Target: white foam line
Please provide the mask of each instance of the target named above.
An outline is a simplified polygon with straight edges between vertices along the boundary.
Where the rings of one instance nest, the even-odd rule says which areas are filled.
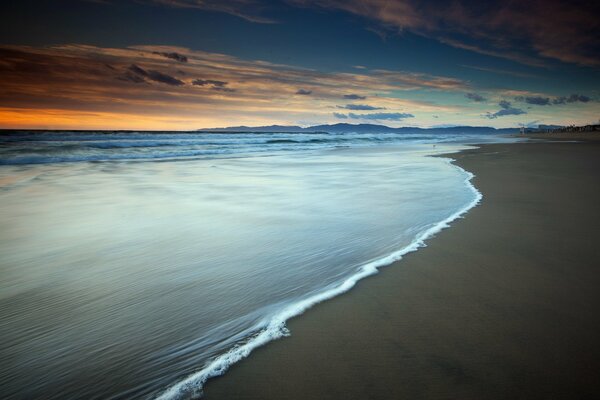
[[[425,240],[431,237],[440,231],[448,227],[450,223],[459,218],[480,202],[483,196],[474,186],[471,182],[473,174],[452,163],[454,159],[446,158],[447,162],[465,173],[467,177],[464,182],[475,195],[475,199],[466,206],[449,217],[433,226],[418,236],[410,245],[383,258],[368,263],[362,266],[356,274],[348,278],[339,285],[326,291],[312,296],[297,303],[289,305],[271,319],[263,330],[257,335],[244,344],[234,347],[227,352],[217,357],[204,368],[170,387],[155,399],[160,400],[169,400],[178,399],[180,395],[186,393],[194,398],[201,397],[203,386],[208,379],[224,374],[231,365],[245,358],[255,349],[269,342],[289,335],[289,331],[285,324],[287,320],[302,314],[311,307],[317,304],[346,292],[352,288],[359,280],[377,273],[378,269],[399,260],[406,254],[417,250],[422,247],[426,247]]]

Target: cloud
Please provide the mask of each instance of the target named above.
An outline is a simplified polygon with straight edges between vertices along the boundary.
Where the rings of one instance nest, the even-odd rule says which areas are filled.
[[[166,74],[162,73],[158,71],[150,70],[147,71],[136,65],[132,64],[128,70],[139,77],[145,77],[153,81],[162,83],[174,86],[180,86],[184,85],[184,82],[178,79]],[[129,74],[125,76],[130,76]]]
[[[385,107],[379,107],[367,105],[355,104],[346,104],[348,105],[341,106],[337,106],[337,108],[352,110],[362,110],[366,111],[381,110],[385,109]]]
[[[192,8],[215,12],[221,12],[236,16],[250,22],[266,24],[277,23],[272,19],[260,15],[264,12],[265,7],[263,2],[252,0],[220,0],[216,1],[196,0],[137,0],[138,2],[150,5],[161,5],[166,7],[183,8]]]
[[[571,95],[567,97],[563,96],[556,98],[551,102],[554,104],[560,104],[571,103],[580,102],[587,103],[591,101],[591,98],[587,96],[578,94],[571,94]]]
[[[227,55],[167,46],[139,46],[123,48],[110,48],[85,45],[64,45],[44,47],[20,46],[0,46],[0,109],[12,111],[0,111],[0,127],[9,127],[100,128],[132,127],[135,114],[140,128],[160,129],[149,123],[160,119],[160,128],[189,129],[223,125],[292,124],[302,120],[329,122],[341,99],[350,95],[349,101],[367,97],[361,93],[376,93],[368,106],[384,109],[407,109],[428,113],[458,112],[457,106],[426,101],[408,100],[399,95],[400,91],[421,88],[453,91],[452,86],[447,86],[447,78],[400,71],[384,71],[326,72],[263,61],[247,60]],[[186,54],[188,63],[175,63],[172,59],[157,56],[155,52]],[[312,89],[319,96],[295,95],[299,88]],[[94,115],[87,120],[83,115]],[[128,117],[117,118],[116,114]],[[57,121],[50,126],[48,121]]]
[[[591,101],[591,98],[587,96],[578,94],[572,94],[569,96],[565,96],[557,97],[552,99],[548,97],[536,96],[516,96],[515,100],[520,102],[524,102],[528,104],[536,105],[540,106],[553,105],[561,105],[569,103],[574,103],[579,102],[586,103]]]
[[[362,100],[366,99],[366,96],[362,96],[355,94],[348,94],[343,96],[344,99],[355,100]]]
[[[300,95],[308,95],[312,94],[312,91],[310,90],[301,89],[297,90],[295,94]]]
[[[147,83],[143,76],[146,76],[146,71],[134,65],[133,65],[121,76],[117,77],[117,79],[130,82],[137,83]],[[108,67],[113,70],[114,70],[114,67]]]
[[[233,93],[234,89],[227,88],[226,86],[229,82],[207,79],[209,80],[197,79],[196,79],[192,81],[192,85],[199,86],[207,86],[212,87],[210,88],[214,90],[229,91]]]
[[[133,64],[128,68],[129,72],[132,72],[137,75],[147,77],[148,75],[148,74],[145,70],[134,64]]]
[[[415,115],[408,113],[381,113],[361,114],[357,114],[353,113],[345,114],[333,113],[338,118],[344,119],[349,118],[353,119],[374,120],[381,120],[400,121],[407,118],[413,118]]]
[[[494,119],[505,116],[516,115],[527,114],[527,112],[521,109],[516,108],[512,107],[511,103],[505,100],[499,101],[500,110],[494,113],[486,113],[485,117],[490,119]]]
[[[205,79],[196,79],[191,82],[193,86],[201,86],[210,88],[212,90],[216,91],[232,93],[236,91],[235,89],[227,87],[228,82],[224,81],[208,79],[204,80]]]
[[[514,76],[524,78],[538,78],[538,76],[531,74],[514,71],[494,68],[477,66],[465,65],[461,65],[462,67],[482,71],[497,74]]]
[[[564,1],[560,0],[544,0],[516,1],[496,0],[474,3],[469,0],[457,0],[450,2],[442,2],[435,0],[288,0],[299,6],[336,9],[361,16],[377,22],[384,28],[400,31],[408,30],[416,34],[435,39],[451,46],[492,56],[506,58],[523,64],[542,66],[548,58],[570,63],[594,66],[600,65],[600,45],[594,36],[600,29],[600,22],[597,17],[600,13],[600,3],[583,0]]]
[[[547,62],[539,57],[530,55],[525,53],[507,49],[499,45],[490,48],[480,45],[482,44],[467,43],[463,41],[448,37],[441,37],[437,39],[441,43],[460,49],[492,57],[510,60],[527,66],[539,68],[547,68]],[[501,47],[501,51],[497,49]]]
[[[226,92],[231,93],[236,91],[235,89],[226,87],[217,86],[213,86],[211,89],[215,91]]]
[[[519,96],[514,98],[517,101],[524,102],[528,104],[543,106],[551,104],[550,99],[547,97],[543,97],[539,96],[527,97]]]
[[[180,62],[185,63],[189,62],[187,56],[174,52],[153,52],[153,54],[159,55]]]
[[[408,89],[425,88],[429,88],[437,90],[447,90],[451,91],[459,89],[467,89],[470,85],[459,79],[441,76],[434,76],[426,74],[403,71],[395,71],[379,69],[371,70],[371,73],[385,78],[399,86],[400,89],[403,86]]]
[[[486,101],[486,98],[476,93],[467,93],[466,92],[465,97],[476,102],[481,102]]]
[[[148,71],[148,76],[151,80],[169,85],[176,86],[180,86],[184,85],[184,82],[176,78],[166,74],[157,71],[151,70]]]

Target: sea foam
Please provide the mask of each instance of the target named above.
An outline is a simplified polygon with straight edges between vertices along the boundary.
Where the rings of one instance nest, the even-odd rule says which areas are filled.
[[[382,258],[370,262],[362,266],[358,272],[331,288],[300,301],[287,306],[264,324],[262,330],[243,344],[237,345],[208,363],[203,369],[174,384],[158,396],[156,400],[174,400],[186,396],[197,398],[202,396],[202,390],[208,379],[224,374],[230,366],[249,356],[253,350],[274,340],[291,335],[285,323],[290,319],[300,315],[315,305],[347,292],[355,286],[358,281],[378,273],[379,269],[400,260],[406,254],[427,246],[425,241],[442,230],[449,227],[450,223],[460,218],[471,209],[479,204],[483,196],[472,183],[473,174],[452,163],[454,160],[450,158],[444,158],[447,162],[464,173],[466,177],[464,183],[475,197],[469,204],[445,219],[435,224],[420,234],[407,246]]]

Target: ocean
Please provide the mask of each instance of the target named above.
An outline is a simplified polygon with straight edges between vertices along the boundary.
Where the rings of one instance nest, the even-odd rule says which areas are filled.
[[[493,136],[457,135],[238,133],[54,132],[5,132],[0,134],[0,364],[1,397],[5,399],[128,398],[188,399],[201,396],[203,384],[265,343],[290,334],[284,323],[314,305],[351,289],[355,282],[424,245],[424,241],[477,204],[481,196],[470,182],[472,175],[451,163],[449,157],[430,157],[464,149],[467,143],[503,140]]]

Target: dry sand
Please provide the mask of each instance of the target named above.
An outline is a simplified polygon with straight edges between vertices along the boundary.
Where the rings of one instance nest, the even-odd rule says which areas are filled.
[[[222,377],[210,380],[205,389],[206,399],[512,399],[591,398],[600,391],[600,195],[600,143],[522,143],[488,145],[453,156],[461,166],[477,175],[473,182],[484,195],[483,203],[428,242],[428,246],[383,269],[380,274],[362,281],[351,292],[319,305],[289,323],[292,336],[272,343],[255,351],[249,358],[235,365]]]

